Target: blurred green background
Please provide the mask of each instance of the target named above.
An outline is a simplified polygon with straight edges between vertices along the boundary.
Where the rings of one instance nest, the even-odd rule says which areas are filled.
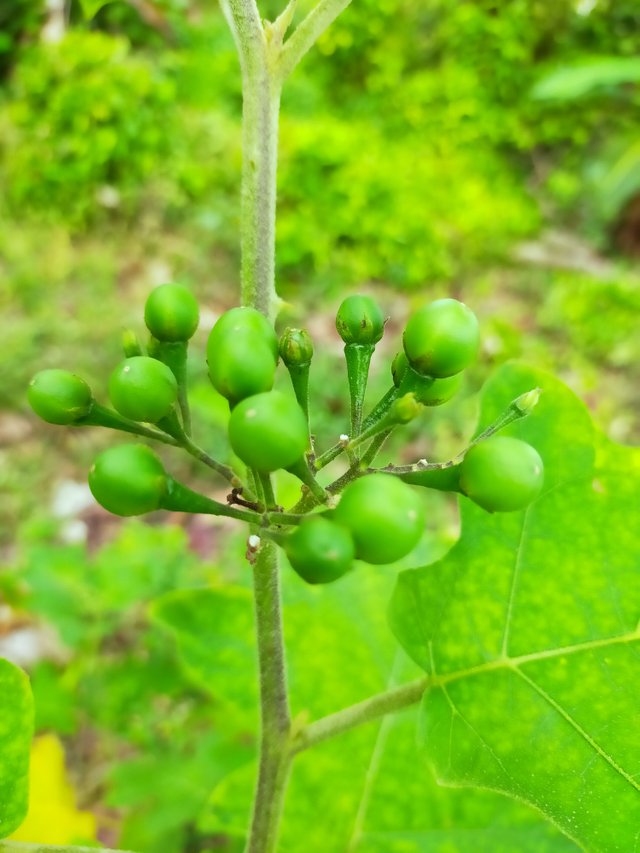
[[[226,685],[203,691],[146,605],[173,588],[222,582],[244,584],[243,545],[232,527],[175,517],[121,525],[94,509],[82,484],[93,455],[112,438],[38,424],[25,405],[29,377],[41,367],[68,367],[86,377],[104,401],[108,375],[119,359],[122,328],[142,330],[142,305],[151,287],[173,279],[191,286],[202,303],[202,326],[194,341],[190,379],[199,440],[220,459],[228,454],[224,428],[228,410],[205,381],[204,342],[215,317],[237,300],[241,93],[237,58],[225,23],[214,0],[129,0],[118,2],[14,0],[0,5],[0,299],[4,322],[0,425],[0,652],[28,665],[36,691],[38,731],[56,737],[33,758],[42,778],[59,779],[47,794],[61,835],[52,838],[51,821],[35,814],[24,838],[33,841],[100,840],[150,853],[234,851],[241,845],[246,782],[252,776],[253,719],[230,722],[218,707]],[[473,429],[476,391],[495,364],[521,357],[556,373],[586,400],[601,427],[618,441],[637,444],[640,346],[640,8],[631,0],[355,0],[290,79],[282,105],[276,274],[287,320],[308,326],[316,340],[313,427],[323,447],[345,428],[345,390],[333,316],[342,296],[360,288],[377,296],[392,319],[374,362],[371,401],[390,385],[389,364],[411,305],[446,294],[462,298],[479,313],[484,349],[459,398],[413,429],[406,459],[447,457]],[[368,795],[356,798],[353,784],[335,788],[346,746],[321,749],[317,767],[294,781],[283,851],[536,851],[573,849],[525,809],[489,795],[437,792],[425,774],[409,805],[385,792],[394,774],[410,773],[412,740],[406,721],[395,726],[388,781],[366,782],[377,733],[351,738],[354,771]],[[372,594],[363,605],[357,583],[347,580],[325,599],[291,582],[290,608],[308,608],[304,628],[290,637],[316,636],[312,672],[347,666],[353,648],[333,649],[331,623],[344,607],[363,616],[354,633],[366,679],[349,675],[351,692],[328,689],[318,708],[302,689],[301,706],[323,713],[384,686],[397,651],[383,620],[392,574],[371,580]],[[456,507],[441,497],[429,499],[429,528],[410,565],[435,559],[456,536]],[[313,837],[300,841],[320,789],[338,789]],[[171,458],[172,471],[211,491],[221,489],[188,464]],[[57,738],[62,738],[76,795],[65,787]],[[264,17],[277,16],[284,2],[262,2]]]

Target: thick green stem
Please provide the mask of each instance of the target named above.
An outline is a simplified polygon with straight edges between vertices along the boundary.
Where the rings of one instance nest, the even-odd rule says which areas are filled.
[[[241,302],[260,311],[267,316],[273,316],[276,304],[275,277],[275,235],[278,123],[281,82],[272,69],[280,47],[267,40],[255,0],[221,0],[237,45],[242,72],[243,90],[241,224]]]
[[[290,720],[282,626],[279,579],[278,552],[275,542],[263,540],[254,568],[254,595],[259,671],[261,715],[261,735],[259,769],[250,834],[245,853],[271,853],[276,850],[278,824],[281,815],[291,759],[289,744],[290,736]]]

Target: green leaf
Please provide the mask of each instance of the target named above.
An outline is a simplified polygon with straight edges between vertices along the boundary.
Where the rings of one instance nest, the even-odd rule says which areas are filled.
[[[529,809],[490,792],[443,790],[416,762],[416,709],[380,723],[370,724],[305,752],[296,759],[285,806],[281,850],[298,850],[304,837],[304,853],[421,853],[425,852],[474,853],[477,849],[501,853],[567,853],[576,849]],[[298,719],[315,719],[417,675],[415,665],[400,651],[386,623],[386,607],[395,578],[394,573],[363,566],[336,583],[322,588],[306,586],[284,563],[282,575],[285,625],[293,715]],[[227,698],[220,717],[244,728],[251,713],[251,734],[257,732],[253,606],[248,588],[187,589],[165,595],[152,607],[152,617],[174,635],[184,666],[198,686],[205,686],[214,698]],[[230,850],[243,850],[256,776],[255,757],[247,756],[246,763],[219,782],[199,823],[199,831],[229,837]]]
[[[26,815],[28,803],[28,772],[30,745],[33,725],[33,706],[31,693],[27,677],[23,672],[4,659],[0,659],[0,697],[2,697],[2,706],[0,710],[0,837],[6,837],[18,827]]]
[[[120,2],[120,0],[80,0],[80,5],[83,17],[87,21],[92,20],[95,16],[102,8],[110,3]]]
[[[589,95],[598,90],[624,84],[640,82],[640,59],[633,57],[599,57],[574,65],[560,68],[539,80],[532,90],[531,95],[535,100],[556,100],[563,101],[572,100]]]
[[[481,421],[486,425],[516,394],[537,385],[545,390],[535,414],[506,431],[534,444],[545,461],[545,487],[541,496],[526,512],[490,516],[463,498],[461,539],[446,557],[433,565],[401,574],[392,600],[391,623],[407,652],[432,676],[433,686],[423,698],[421,725],[428,753],[442,784],[486,787],[531,803],[591,853],[627,853],[638,845],[640,822],[640,671],[638,619],[640,615],[640,451],[616,447],[595,433],[584,406],[555,378],[511,364],[497,373],[484,392]]]

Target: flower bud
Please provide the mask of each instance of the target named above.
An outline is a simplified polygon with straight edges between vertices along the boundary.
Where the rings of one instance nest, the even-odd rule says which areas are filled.
[[[385,318],[382,310],[374,299],[365,295],[353,295],[348,297],[341,303],[336,318],[336,328],[340,336],[346,344],[374,345],[383,337]]]
[[[286,367],[309,365],[314,352],[313,342],[308,332],[304,329],[286,328],[279,340],[279,353]]]

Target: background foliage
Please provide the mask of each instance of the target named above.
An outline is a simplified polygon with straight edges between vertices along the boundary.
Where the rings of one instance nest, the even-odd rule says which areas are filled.
[[[174,589],[235,583],[243,595],[242,544],[223,527],[163,518],[119,527],[89,506],[79,485],[96,450],[109,439],[39,426],[26,411],[24,391],[30,374],[45,366],[68,366],[88,377],[102,399],[123,326],[140,328],[140,309],[150,286],[175,278],[190,285],[203,302],[203,326],[195,340],[191,382],[203,445],[223,457],[226,408],[205,382],[203,344],[215,314],[236,300],[240,89],[234,48],[216,3],[180,0],[109,3],[87,20],[78,1],[67,2],[61,27],[38,0],[18,0],[0,9],[0,305],[5,324],[0,412],[0,540],[2,544],[0,652],[27,664],[35,690],[37,731],[62,742],[79,801],[53,804],[59,815],[94,814],[98,823],[69,817],[67,841],[85,841],[92,825],[103,842],[144,851],[240,850],[254,746],[251,689],[239,684],[233,714],[222,700],[233,687],[180,662],[185,636],[171,604]],[[640,149],[638,139],[640,13],[635,0],[479,0],[359,0],[336,22],[291,80],[283,105],[279,190],[278,278],[290,318],[308,324],[317,341],[315,430],[323,441],[343,430],[345,408],[332,316],[343,292],[363,287],[377,294],[392,318],[386,338],[395,337],[412,303],[445,294],[462,297],[477,310],[483,326],[483,356],[458,399],[415,431],[407,454],[447,455],[459,447],[474,423],[477,390],[493,366],[519,355],[553,371],[579,392],[612,438],[637,443],[640,287],[635,266],[640,244]],[[413,797],[399,797],[391,781],[413,765],[411,714],[305,757],[294,781],[287,838],[308,821],[304,802],[322,802],[328,818],[316,837],[321,851],[569,850],[573,847],[528,810],[489,794],[437,790],[431,778],[407,782]],[[384,610],[395,577],[358,575],[319,595],[287,577],[287,624],[294,653],[292,683],[298,704],[315,713],[337,708],[414,671],[389,635]],[[438,495],[430,506],[431,523],[411,565],[436,559],[457,536],[456,508]],[[371,400],[390,383],[385,357],[378,357]],[[353,777],[338,785],[346,750],[353,756]],[[30,816],[45,843],[50,819]],[[276,15],[283,4],[272,0],[261,5],[264,15]],[[238,624],[241,660],[249,625]],[[59,764],[61,750],[42,750]]]

